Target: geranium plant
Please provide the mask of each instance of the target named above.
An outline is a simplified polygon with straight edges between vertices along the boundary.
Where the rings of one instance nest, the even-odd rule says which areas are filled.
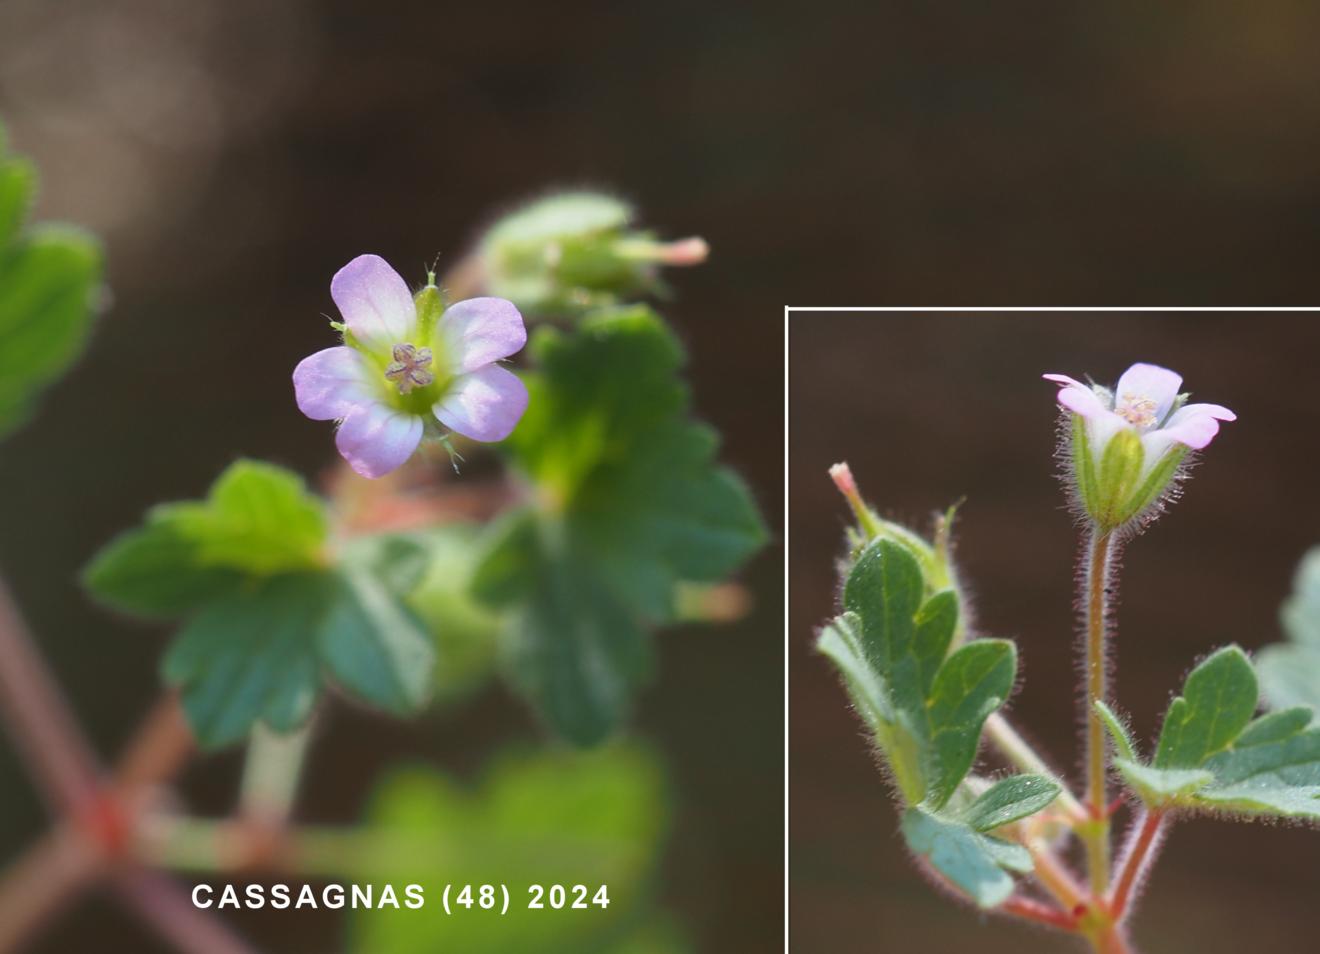
[[[96,759],[42,664],[13,599],[0,587],[0,693],[7,722],[51,804],[56,826],[0,880],[0,951],[15,950],[85,886],[104,883],[182,951],[249,951],[248,945],[164,873],[178,868],[220,880],[239,872],[318,879],[492,881],[523,891],[530,882],[606,883],[591,918],[539,919],[524,908],[505,921],[390,918],[379,903],[352,912],[347,944],[353,950],[685,950],[682,932],[656,906],[651,886],[665,825],[665,782],[653,752],[617,739],[655,666],[654,630],[680,620],[726,618],[746,601],[726,581],[766,541],[766,529],[744,482],[718,462],[718,436],[692,416],[681,345],[662,317],[641,299],[660,288],[657,268],[704,260],[703,241],[664,242],[635,226],[633,209],[609,195],[569,192],[537,200],[498,221],[446,275],[402,276],[379,256],[364,253],[326,276],[335,309],[324,348],[291,367],[290,399],[312,422],[332,422],[340,464],[317,490],[291,470],[261,460],[233,460],[197,500],[161,503],[90,558],[82,581],[104,608],[171,628],[160,664],[163,699],[113,772]],[[407,720],[433,709],[460,719],[459,701],[498,675],[523,697],[558,747],[497,753],[479,784],[462,786],[435,768],[408,769],[384,780],[361,825],[322,827],[296,821],[295,798],[320,712],[340,698]],[[33,170],[0,146],[0,437],[32,413],[38,396],[77,356],[101,301],[98,245],[79,231],[24,225]],[[193,755],[243,745],[247,754],[238,804],[227,818],[198,818],[161,793]]]
[[[1312,721],[1320,670],[1314,659],[1315,626],[1314,561],[1299,575],[1299,594],[1286,613],[1294,643],[1265,650],[1258,669],[1244,650],[1229,644],[1197,661],[1168,707],[1158,738],[1146,749],[1132,739],[1121,706],[1108,692],[1112,645],[1118,637],[1113,610],[1121,553],[1177,499],[1194,458],[1206,451],[1234,412],[1217,404],[1191,403],[1177,372],[1138,362],[1111,388],[1052,373],[1043,376],[1058,387],[1061,480],[1082,537],[1078,600],[1082,627],[1079,695],[1085,727],[1084,782],[1074,791],[1000,712],[1014,689],[1018,669],[1015,643],[971,632],[969,594],[951,557],[953,510],[939,516],[931,538],[881,518],[864,499],[846,463],[830,471],[855,516],[842,565],[842,612],[821,630],[816,646],[836,665],[857,713],[866,724],[900,808],[902,835],[919,868],[954,897],[983,909],[1084,938],[1095,951],[1119,954],[1137,949],[1129,928],[1137,900],[1172,825],[1194,813],[1238,819],[1320,820],[1320,730]],[[1007,773],[976,767],[983,742]],[[1116,819],[1126,814],[1126,829],[1115,851]]]

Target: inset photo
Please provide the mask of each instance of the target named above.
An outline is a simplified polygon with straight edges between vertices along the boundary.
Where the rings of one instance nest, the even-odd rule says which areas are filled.
[[[887,950],[1228,954],[1309,949],[1320,922],[1314,903],[1320,816],[1320,506],[1314,489],[1320,413],[1311,394],[1320,335],[1316,314],[1291,312],[871,310],[788,311],[790,950],[855,954]]]

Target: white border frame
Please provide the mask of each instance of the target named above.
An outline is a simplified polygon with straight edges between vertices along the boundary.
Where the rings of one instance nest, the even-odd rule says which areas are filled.
[[[790,752],[790,705],[789,556],[790,552],[789,419],[790,398],[789,381],[790,346],[789,327],[793,312],[837,313],[1150,313],[1308,313],[1320,315],[1320,306],[834,306],[799,306],[785,305],[783,322],[784,369],[783,422],[784,447],[782,536],[784,557],[783,576],[783,606],[784,628],[782,648],[784,661],[783,688],[784,705],[783,852],[784,881],[783,898],[784,951],[789,954],[790,906],[790,802],[789,785],[791,765]]]

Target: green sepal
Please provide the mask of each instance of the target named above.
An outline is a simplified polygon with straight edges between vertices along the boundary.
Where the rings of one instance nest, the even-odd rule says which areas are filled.
[[[923,859],[978,906],[984,909],[996,907],[1010,896],[1015,884],[1012,873],[1029,873],[1033,868],[1031,857],[1024,847],[980,832],[963,822],[931,812],[921,807],[910,807],[902,815],[901,828],[908,847],[914,854]]]

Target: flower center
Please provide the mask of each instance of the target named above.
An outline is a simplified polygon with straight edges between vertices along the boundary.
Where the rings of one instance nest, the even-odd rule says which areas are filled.
[[[407,395],[415,388],[428,386],[435,381],[434,373],[428,369],[434,359],[430,348],[418,348],[410,343],[395,344],[392,350],[393,361],[386,366],[384,373],[386,378],[397,385],[400,394]]]
[[[1158,406],[1157,402],[1140,394],[1123,394],[1115,408],[1115,413],[1138,428],[1148,428],[1157,424],[1156,413]]]

